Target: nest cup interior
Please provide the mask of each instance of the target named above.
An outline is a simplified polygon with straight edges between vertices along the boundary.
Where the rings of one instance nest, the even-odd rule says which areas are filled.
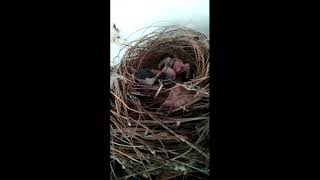
[[[111,90],[112,97],[111,102],[110,126],[111,134],[111,151],[112,159],[117,161],[125,168],[128,173],[127,177],[140,175],[142,177],[149,179],[153,176],[159,176],[164,173],[169,172],[178,174],[192,173],[196,172],[208,175],[209,158],[208,154],[209,122],[209,111],[208,107],[209,99],[209,50],[207,37],[200,33],[186,28],[178,27],[163,27],[131,43],[123,56],[119,65],[115,67],[115,71],[120,75],[124,77],[125,81],[119,81],[119,86]],[[191,78],[183,84],[188,86],[196,92],[196,95],[187,107],[187,111],[179,109],[169,114],[165,111],[158,112],[149,104],[156,104],[155,99],[146,97],[149,93],[152,97],[159,89],[159,87],[143,86],[136,82],[133,75],[135,70],[147,68],[152,69],[157,69],[161,60],[167,57],[177,57],[190,64],[191,70]],[[168,96],[168,92],[162,92],[171,87],[165,87],[159,92],[160,104]],[[139,93],[146,96],[137,95]]]
[[[134,69],[151,68],[156,68],[161,60],[166,57],[173,57],[175,56],[181,59],[186,63],[189,63],[191,66],[191,70],[196,77],[203,77],[208,74],[202,72],[208,67],[209,50],[208,49],[208,39],[202,34],[194,31],[190,29],[183,28],[179,28],[173,29],[167,28],[159,32],[157,31],[149,35],[151,36],[144,37],[138,40],[134,45],[130,47],[122,60],[120,64],[120,69],[119,73],[128,78],[128,74],[123,72],[129,72],[130,76],[133,75],[131,71],[126,68],[130,67]]]

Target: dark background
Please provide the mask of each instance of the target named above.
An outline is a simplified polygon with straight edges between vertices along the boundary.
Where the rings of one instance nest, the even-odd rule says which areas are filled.
[[[107,1],[73,2],[56,2],[24,2],[2,5],[2,49],[1,68],[3,73],[1,82],[2,96],[1,143],[3,168],[1,173],[8,179],[26,178],[39,179],[108,179],[109,146],[108,113],[108,94],[103,89],[108,89],[109,49],[109,9]],[[317,65],[308,67],[308,59],[317,60],[310,52],[317,48],[306,40],[317,42],[311,31],[316,31],[313,11],[300,4],[263,2],[235,1],[237,2],[214,0],[211,4],[210,28],[212,53],[212,99],[211,106],[215,109],[211,114],[212,151],[211,155],[212,165],[212,175],[220,179],[245,178],[262,179],[259,177],[284,178],[312,175],[317,166],[310,165],[316,161],[316,150],[317,140],[313,140],[316,136],[317,126],[310,124],[318,120],[310,113],[317,108],[306,100],[317,102],[311,92],[315,90],[316,82],[308,83],[315,75]]]

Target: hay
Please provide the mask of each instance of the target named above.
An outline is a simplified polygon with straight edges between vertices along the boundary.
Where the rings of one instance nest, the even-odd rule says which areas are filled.
[[[125,45],[128,48],[121,60],[120,64],[112,68],[112,71],[123,78],[114,83],[113,89],[110,90],[111,94],[110,130],[111,136],[111,159],[120,163],[129,175],[122,178],[123,179],[133,176],[137,176],[144,177],[148,179],[154,179],[170,172],[172,176],[179,176],[189,174],[196,172],[207,176],[209,173],[209,152],[208,148],[209,130],[209,52],[208,39],[202,34],[183,27],[172,26],[168,27],[161,27],[155,31],[132,42]],[[195,93],[191,101],[183,107],[169,110],[157,110],[159,106],[165,99],[168,95],[169,90],[175,83],[152,87],[139,84],[134,79],[132,69],[151,68],[156,68],[161,59],[166,56],[176,56],[190,63],[193,77],[182,85]],[[113,177],[116,174],[111,170]]]

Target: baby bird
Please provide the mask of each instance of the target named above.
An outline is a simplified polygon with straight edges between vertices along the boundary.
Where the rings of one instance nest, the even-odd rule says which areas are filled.
[[[151,70],[147,69],[141,69],[137,70],[134,74],[134,77],[141,83],[147,85],[153,85],[155,81],[156,78],[154,77],[156,76]]]
[[[158,64],[158,68],[161,68],[162,66],[167,67],[172,67],[177,75],[181,74],[185,72],[186,72],[186,79],[188,79],[190,75],[190,64],[188,63],[184,63],[181,59],[177,58],[173,58],[167,57]]]
[[[169,95],[166,100],[162,103],[159,109],[160,110],[166,108],[164,109],[171,108],[176,108],[183,107],[192,100],[193,96],[194,96],[195,92],[191,91],[180,85],[175,85],[170,91]]]
[[[175,80],[176,78],[176,73],[174,69],[170,67],[164,67],[163,70],[160,70],[152,69],[152,72],[155,74],[159,74],[158,79],[165,80]]]
[[[176,78],[176,74],[174,70],[172,68],[168,67],[164,69],[162,71],[154,69],[141,69],[137,70],[134,74],[135,78],[141,83],[147,85],[153,85],[156,80],[156,79],[167,80],[173,80]]]

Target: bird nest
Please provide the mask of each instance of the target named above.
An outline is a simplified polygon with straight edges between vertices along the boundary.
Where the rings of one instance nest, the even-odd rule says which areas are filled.
[[[112,86],[110,90],[111,94],[110,130],[111,136],[111,178],[124,179],[131,177],[136,177],[150,179],[169,179],[174,177],[191,176],[206,178],[209,173],[209,148],[208,144],[209,138],[209,50],[208,39],[203,34],[187,28],[172,26],[170,27],[162,27],[142,37],[135,41],[125,45],[127,49],[119,64],[111,68],[112,72],[117,74],[118,79]],[[190,64],[191,78],[186,81],[177,82],[171,81],[166,83],[158,81],[152,85],[144,85],[136,81],[134,74],[134,70],[146,68],[157,68],[157,66],[162,59],[170,56],[179,58]],[[179,87],[190,93],[182,107],[179,107],[159,109],[162,103],[169,99],[170,91],[176,87]],[[125,176],[119,177],[112,167],[113,162],[119,163],[126,172]],[[171,96],[173,102],[179,100],[184,97],[176,96]]]

